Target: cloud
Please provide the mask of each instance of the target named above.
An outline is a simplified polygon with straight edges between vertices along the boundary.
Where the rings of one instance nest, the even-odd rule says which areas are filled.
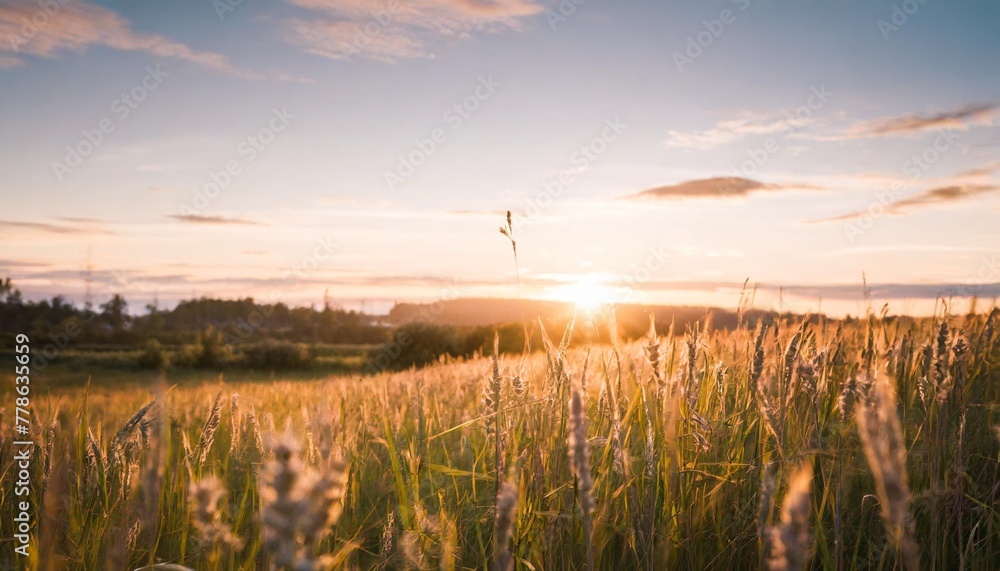
[[[236,218],[228,218],[219,216],[201,215],[188,215],[178,214],[176,215],[169,215],[168,217],[177,221],[187,223],[211,225],[245,225],[262,226],[262,223],[252,220]]]
[[[885,206],[884,213],[892,215],[901,215],[916,209],[957,202],[998,191],[1000,191],[1000,186],[975,184],[967,185],[954,185],[931,188],[905,198],[900,199]],[[813,224],[835,222],[854,219],[868,214],[867,208],[832,217],[806,221],[805,224]]]
[[[937,244],[896,244],[892,245],[856,247],[835,250],[820,254],[823,257],[838,257],[859,255],[876,254],[921,253],[923,254],[944,253],[991,253],[996,252],[997,248],[985,247],[953,246]]]
[[[338,60],[348,61],[355,57],[390,63],[402,60],[433,57],[432,44],[439,40],[467,40],[476,32],[498,32],[520,28],[522,19],[539,14],[544,10],[537,0],[398,0],[387,2],[383,0],[286,0],[289,4],[308,11],[308,18],[287,18],[283,23],[285,40],[309,53]]]
[[[6,227],[40,232],[54,234],[112,234],[112,232],[104,229],[99,229],[91,227],[83,228],[58,224],[54,224],[41,222],[16,221],[8,220],[0,220],[0,227]]]
[[[167,285],[176,284],[188,284],[193,276],[186,274],[150,274],[145,272],[132,270],[127,271],[121,270],[91,270],[90,277],[100,289],[110,289],[114,287],[121,287],[142,282]],[[37,272],[23,276],[25,280],[76,280],[80,278],[81,274],[79,270],[63,269]]]
[[[481,217],[498,218],[502,220],[506,215],[507,210],[485,210],[463,209],[447,211],[446,214],[453,216],[464,217]]]
[[[909,135],[923,131],[947,128],[966,130],[974,123],[992,125],[992,119],[999,109],[997,104],[972,104],[953,110],[926,115],[912,114],[879,118],[858,123],[849,128],[845,133],[826,138],[833,140],[840,140]]]
[[[970,283],[902,283],[868,284],[872,299],[885,300],[908,300],[979,296],[984,297],[1000,297],[1000,283]],[[785,294],[816,299],[841,300],[856,300],[862,298],[862,286],[857,284],[845,284],[843,285],[802,285],[784,286],[779,289]],[[759,288],[778,292],[779,286],[771,285]]]
[[[986,165],[968,170],[960,174],[959,177],[968,178],[991,178],[1000,171],[1000,160]]]
[[[668,148],[678,148],[704,150],[710,150],[738,140],[748,136],[790,132],[813,124],[814,120],[810,118],[797,118],[793,115],[789,114],[783,118],[773,116],[767,117],[746,113],[743,117],[718,122],[714,127],[700,131],[694,131],[686,133],[672,130],[668,132],[668,137],[665,144]]]
[[[867,289],[872,299],[883,300],[904,300],[935,299],[943,297],[970,297],[976,295],[982,297],[1000,297],[1000,283],[958,282],[941,282],[939,283],[893,283],[867,284]],[[755,290],[807,299],[850,301],[863,299],[866,291],[862,283],[834,284],[825,283],[811,284],[784,284],[759,282],[751,284]],[[668,280],[654,280],[634,285],[638,290],[655,292],[674,291],[734,292],[741,291],[744,287],[743,282]]]
[[[0,259],[0,268],[35,268],[48,267],[50,264],[42,262],[16,260],[4,259]]]
[[[786,190],[819,190],[819,186],[808,184],[773,184],[737,177],[717,177],[705,179],[691,180],[676,184],[650,189],[624,198],[634,200],[675,200],[705,198],[736,198],[745,197],[757,192],[770,192]]]
[[[159,57],[184,60],[226,74],[249,79],[264,79],[263,75],[233,66],[225,56],[215,53],[197,51],[159,35],[137,33],[132,30],[128,21],[110,10],[87,2],[75,0],[69,3],[51,2],[59,9],[46,11],[39,3],[0,0],[0,68],[24,65],[23,55],[47,58],[53,58],[64,52],[82,53],[94,45],[125,51],[143,51]]]
[[[5,69],[9,68],[20,67],[24,65],[24,61],[17,57],[4,55],[0,54],[0,69]]]

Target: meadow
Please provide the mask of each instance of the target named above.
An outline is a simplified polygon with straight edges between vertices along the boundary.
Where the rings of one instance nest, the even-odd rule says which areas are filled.
[[[878,315],[850,322],[788,317],[771,320],[744,320],[733,330],[714,329],[708,319],[682,331],[652,329],[644,341],[625,343],[606,330],[603,344],[546,338],[537,352],[485,355],[375,376],[343,375],[320,379],[241,380],[238,373],[207,382],[176,382],[169,376],[120,386],[99,382],[74,386],[33,387],[32,547],[27,569],[295,570],[344,569],[950,569],[993,570],[1000,562],[1000,312],[902,321]],[[0,421],[0,537],[11,538],[14,515],[13,377],[0,394],[5,410]],[[22,562],[7,539],[0,544],[0,562]],[[570,328],[587,326],[583,314]]]

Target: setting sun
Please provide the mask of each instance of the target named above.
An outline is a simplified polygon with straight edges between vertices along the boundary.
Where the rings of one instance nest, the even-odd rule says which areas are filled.
[[[603,284],[596,278],[592,276],[585,276],[577,282],[560,287],[553,297],[557,299],[573,302],[577,309],[590,313],[596,312],[604,306],[614,302],[614,296],[612,288]]]

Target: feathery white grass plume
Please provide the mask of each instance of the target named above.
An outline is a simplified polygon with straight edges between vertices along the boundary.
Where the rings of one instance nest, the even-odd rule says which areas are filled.
[[[780,524],[768,529],[771,542],[771,552],[768,566],[773,571],[802,571],[811,559],[810,551],[812,539],[809,528],[809,519],[811,504],[810,494],[813,472],[811,463],[806,461],[796,469],[791,478],[788,491],[782,504],[780,520]]]
[[[340,460],[332,459],[321,473],[304,466],[300,456],[300,446],[288,431],[269,446],[275,457],[264,466],[260,478],[262,508],[263,546],[274,567],[281,569],[288,567],[295,569],[325,569],[330,560],[328,556],[317,552],[320,541],[327,535],[342,513],[347,481],[347,465]]]
[[[906,467],[906,445],[903,439],[902,430],[896,408],[896,395],[891,381],[886,374],[880,373],[875,380],[873,402],[857,405],[855,413],[864,451],[875,480],[883,520],[892,539],[902,556],[904,566],[911,571],[919,570],[919,549],[915,538],[914,523],[910,508],[911,498]]]
[[[202,542],[210,546],[225,546],[234,550],[242,549],[243,541],[233,533],[229,527],[222,522],[222,514],[220,508],[220,503],[225,497],[227,492],[221,480],[213,476],[209,476],[197,481],[191,482],[189,486],[189,502],[191,506],[191,512],[192,522]]]

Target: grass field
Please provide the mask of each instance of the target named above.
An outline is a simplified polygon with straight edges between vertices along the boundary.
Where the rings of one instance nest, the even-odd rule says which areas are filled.
[[[166,563],[197,569],[746,569],[997,569],[1000,555],[1000,312],[988,315],[920,320],[908,325],[874,317],[849,324],[788,320],[719,332],[704,323],[691,331],[652,333],[644,343],[571,347],[556,338],[532,356],[494,356],[375,377],[344,376],[321,379],[240,379],[238,373],[203,382],[144,376],[131,383],[33,384],[31,438],[36,444],[31,465],[32,569],[179,569]],[[5,375],[0,433],[0,537],[9,538],[14,515],[13,376]],[[14,542],[0,542],[0,561],[14,560]]]

